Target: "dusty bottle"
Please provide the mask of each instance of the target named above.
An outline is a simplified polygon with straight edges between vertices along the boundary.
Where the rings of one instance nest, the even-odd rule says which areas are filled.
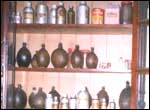
[[[26,43],[23,43],[23,44],[22,48],[18,51],[17,56],[17,62],[20,68],[21,67],[28,67],[31,61],[31,54],[27,47],[26,48]]]
[[[45,102],[45,109],[52,109],[53,99],[51,94],[47,94],[47,96]]]
[[[37,56],[38,52],[37,50],[33,57],[31,61],[32,68],[33,67],[39,67],[37,60]]]
[[[83,54],[79,49],[79,45],[77,45],[76,44],[75,49],[72,53],[71,58],[71,63],[73,68],[83,68],[84,61],[84,57]]]
[[[42,44],[42,48],[38,51],[37,58],[38,65],[41,67],[47,67],[48,66],[50,61],[50,57],[48,52],[45,48],[45,44]]]
[[[76,17],[76,23],[79,24],[89,24],[89,7],[87,5],[86,1],[81,1],[79,6],[77,6]]]
[[[57,8],[55,4],[53,4],[51,10],[50,8],[49,14],[48,23],[51,24],[56,24],[56,8]]]
[[[50,92],[48,93],[51,94],[52,94],[53,100],[54,102],[56,96],[57,98],[58,104],[60,101],[60,94],[56,91],[54,86],[52,86],[52,88]]]
[[[33,23],[33,19],[34,17],[33,18],[34,12],[32,6],[32,2],[28,1],[25,8],[24,7],[23,14],[24,14],[23,23],[25,23],[29,24]]]
[[[63,2],[59,2],[59,5],[56,10],[56,23],[59,24],[66,24],[66,9],[64,7],[64,3]]]
[[[46,4],[45,5],[44,1],[40,1],[38,5],[36,6],[35,13],[36,17],[35,20],[36,18],[36,23],[40,24],[44,24],[48,23],[48,8]]]
[[[70,24],[75,24],[75,13],[73,7],[74,6],[70,7],[69,8],[69,9],[67,13],[67,23]]]
[[[16,15],[14,19],[14,23],[18,24],[22,23],[22,17],[20,12],[18,11],[17,10]]]
[[[52,104],[53,109],[58,109],[59,107],[58,97],[56,96],[55,95],[53,102],[53,106]]]
[[[67,95],[68,94],[64,94],[62,97],[60,105],[60,109],[69,109],[69,101]]]
[[[101,107],[101,103],[105,102],[104,101],[105,98],[106,104],[106,108],[108,105],[109,101],[109,97],[106,91],[105,92],[105,87],[102,87],[102,88],[98,93],[97,95],[100,101],[100,105]],[[102,102],[102,101],[103,101],[103,102]]]
[[[96,68],[98,63],[98,58],[94,52],[94,48],[92,47],[91,47],[91,52],[88,53],[86,57],[86,64],[87,68]]]
[[[107,109],[116,109],[116,104],[114,100],[114,99],[110,101]]]
[[[55,68],[63,68],[67,65],[68,61],[68,54],[63,48],[63,47],[62,43],[59,43],[58,46],[58,48],[53,51],[52,54],[51,59],[52,63]]]
[[[107,105],[106,100],[107,99],[104,98],[100,99],[100,108],[103,109],[107,109]]]
[[[130,109],[130,100],[131,92],[131,88],[128,81],[126,83],[126,88],[123,89],[120,94],[119,99],[119,105],[120,109]]]
[[[76,96],[71,96],[69,100],[69,109],[76,109],[77,107],[77,100]]]
[[[77,109],[89,109],[89,96],[88,92],[87,92],[85,87],[82,87],[80,91],[78,92],[77,97]]]

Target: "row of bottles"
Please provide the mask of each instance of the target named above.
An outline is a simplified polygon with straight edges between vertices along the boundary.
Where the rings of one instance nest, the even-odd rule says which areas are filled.
[[[68,97],[68,95],[66,94],[61,95],[56,91],[54,86],[53,86],[50,92],[46,94],[42,89],[43,88],[39,87],[38,91],[36,87],[33,87],[32,92],[29,96],[28,101],[29,104],[32,109],[115,109],[116,107],[115,101],[113,100],[109,100],[109,98],[108,94],[105,90],[105,87],[102,87],[102,91],[101,89],[94,97],[91,96],[89,91],[87,87],[82,87],[78,93],[76,95]],[[27,103],[27,96],[25,92],[22,88],[20,83],[16,89],[13,84],[8,86],[7,95],[7,108],[12,108],[21,109],[25,108],[25,107]],[[129,109],[130,107],[130,96],[131,88],[128,81],[126,83],[126,88],[123,89],[120,94],[119,101],[119,105],[121,109]]]
[[[98,60],[98,58],[94,52],[94,48],[92,47],[90,52],[87,53],[86,58],[84,58],[84,53],[80,51],[79,46],[80,45],[76,45],[75,48],[75,50],[69,50],[69,53],[64,50],[63,47],[62,43],[59,43],[58,46],[58,48],[53,51],[51,55],[51,61],[54,67],[57,68],[64,68],[66,65],[69,68],[71,68],[71,66],[74,68],[83,68],[84,64],[84,60],[86,63],[87,68],[97,68]],[[31,56],[31,54],[29,50],[26,46],[26,43],[23,43],[23,45],[20,49],[17,54],[17,63],[19,67],[28,67],[31,62],[32,67],[48,67],[48,66],[50,62],[50,56],[47,50],[46,49],[44,44],[42,44],[42,48],[40,50],[36,51],[35,56],[34,54],[32,59]]]
[[[20,12],[18,11],[14,20],[15,23],[23,23],[30,24],[34,23],[41,24],[81,24],[90,24],[90,20],[89,22],[90,16],[90,9],[86,1],[80,1],[80,3],[77,7],[76,10],[76,14],[73,7],[74,6],[69,6],[69,8],[67,11],[65,7],[64,6],[64,2],[62,1],[60,1],[57,7],[56,4],[52,4],[51,8],[50,9],[44,1],[38,1],[40,2],[36,5],[35,10],[32,7],[32,2],[28,1],[26,4],[26,6],[23,10],[23,17],[22,17]],[[101,8],[95,8],[91,9],[91,23],[94,24],[131,24],[132,22],[132,2],[128,1],[122,1],[120,7],[119,4],[110,4],[108,3],[105,10]]]

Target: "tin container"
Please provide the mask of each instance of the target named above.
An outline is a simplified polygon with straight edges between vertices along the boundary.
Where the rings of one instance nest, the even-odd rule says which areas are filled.
[[[45,5],[43,1],[40,1],[38,5],[36,7],[36,12],[35,10],[36,16],[36,23],[41,24],[46,24],[48,21],[48,8],[46,4]]]
[[[79,7],[78,5],[77,9],[76,13],[77,12],[76,20],[77,24],[89,24],[89,8],[86,2],[87,1],[81,1]]]
[[[33,22],[33,13],[32,2],[27,2],[26,6],[23,11],[24,19],[23,18],[23,23],[32,24]]]
[[[56,8],[57,8],[55,4],[53,4],[51,10],[50,8],[49,14],[48,23],[51,24],[56,24]]]
[[[91,20],[92,24],[104,24],[104,9],[98,8],[93,8],[92,11],[92,22]]]

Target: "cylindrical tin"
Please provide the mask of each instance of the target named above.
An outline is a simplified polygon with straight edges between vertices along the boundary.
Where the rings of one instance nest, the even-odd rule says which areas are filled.
[[[93,8],[92,11],[92,24],[104,24],[104,9],[98,8]]]
[[[36,23],[42,24],[46,24],[48,21],[48,9],[47,5],[42,2],[44,1],[42,1],[37,5],[36,9],[36,13],[35,11],[36,15]]]
[[[29,24],[33,23],[33,14],[34,16],[33,12],[32,3],[31,2],[27,2],[27,5],[24,9],[24,13],[23,11],[24,16],[23,23],[25,23]]]
[[[21,13],[17,11],[16,14],[15,18],[14,23],[18,23],[16,24],[22,23],[22,18]]]
[[[77,11],[76,11],[77,13],[76,16],[77,14],[76,19],[77,24],[89,24],[89,7],[87,5],[86,1],[81,1],[80,5],[77,7]]]
[[[56,8],[57,8],[55,4],[53,4],[52,7],[49,12],[49,16],[48,23],[52,24],[56,24]]]

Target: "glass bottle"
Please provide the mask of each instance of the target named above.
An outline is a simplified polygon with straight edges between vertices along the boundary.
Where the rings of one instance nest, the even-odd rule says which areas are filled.
[[[70,7],[69,8],[69,9],[67,13],[67,23],[70,24],[75,24],[75,13],[73,7],[74,6]]]
[[[49,12],[49,16],[48,23],[52,24],[56,24],[56,8],[57,8],[55,4],[53,4],[52,7]]]

